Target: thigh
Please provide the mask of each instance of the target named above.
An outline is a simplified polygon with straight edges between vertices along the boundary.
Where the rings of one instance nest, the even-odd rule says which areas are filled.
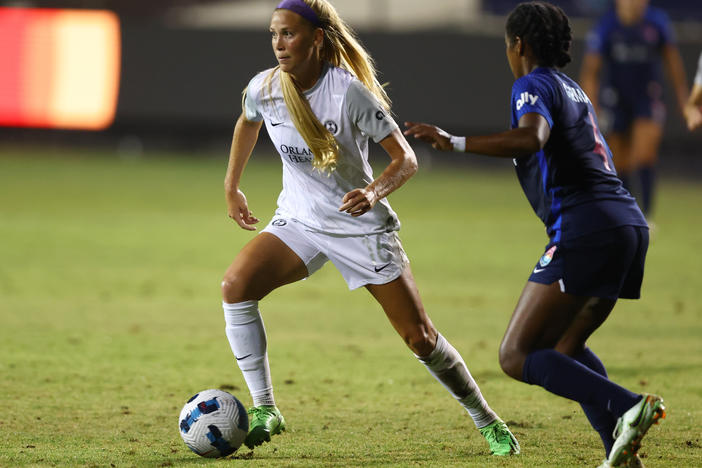
[[[633,162],[631,156],[629,134],[624,132],[613,132],[607,133],[606,140],[612,154],[616,170],[625,173],[633,169]]]
[[[652,165],[657,159],[658,151],[662,137],[663,132],[663,128],[661,123],[655,120],[647,118],[637,118],[633,123],[631,129],[631,151],[632,157],[636,159],[636,165]]]
[[[348,286],[352,290],[369,284],[382,285],[389,283],[401,276],[409,263],[397,233],[393,231],[359,236],[344,236],[320,234],[314,237],[317,242],[326,246],[324,252],[342,275]]]
[[[406,266],[398,278],[385,284],[367,284],[366,288],[380,304],[392,325],[413,351],[420,356],[428,355],[433,349],[436,343],[437,332],[425,311],[413,276],[410,267]]]
[[[504,336],[502,346],[525,355],[534,350],[555,347],[572,322],[574,317],[587,301],[587,298],[562,293],[558,283],[544,284],[528,281],[524,288],[513,313]]]
[[[304,262],[295,252],[276,236],[267,232],[262,232],[244,246],[226,272],[223,281],[223,295],[225,301],[231,303],[249,300],[259,300],[273,290],[283,285],[297,281],[306,277],[308,272]]]
[[[510,370],[515,378],[520,379],[524,360],[529,353],[540,349],[553,348],[565,354],[572,355],[582,349],[590,335],[604,322],[615,304],[615,300],[593,297],[576,296],[562,292],[558,283],[548,285],[527,281],[504,336],[501,347],[501,358],[508,355],[512,363]]]

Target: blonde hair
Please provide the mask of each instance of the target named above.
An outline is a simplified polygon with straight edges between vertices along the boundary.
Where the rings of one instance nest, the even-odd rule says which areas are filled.
[[[390,99],[378,80],[373,59],[360,43],[352,30],[340,17],[333,6],[327,0],[303,0],[312,8],[319,18],[324,37],[320,53],[320,59],[334,66],[346,69],[357,77],[379,101],[386,111],[390,110]],[[296,84],[290,74],[275,67],[267,78],[269,97],[271,93],[271,82],[274,74],[278,71],[283,97],[292,121],[314,155],[313,166],[321,170],[334,170],[338,157],[339,147],[335,138],[318,119],[312,110],[308,100]]]

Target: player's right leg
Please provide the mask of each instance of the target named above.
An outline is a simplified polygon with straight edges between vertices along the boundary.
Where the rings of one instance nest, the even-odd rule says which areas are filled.
[[[612,153],[615,168],[618,176],[627,190],[633,194],[632,179],[632,175],[635,168],[635,161],[632,155],[630,144],[630,137],[627,131],[613,131],[607,134],[606,139],[608,145]]]
[[[245,443],[250,448],[260,445],[285,429],[285,420],[275,405],[267,353],[267,342],[265,329],[258,306],[258,301],[278,287],[304,278],[309,274],[304,261],[278,237],[267,232],[263,232],[251,240],[240,252],[225,273],[222,283],[223,306],[226,326],[225,330],[234,356],[247,384],[253,400],[253,407],[249,410],[250,428]]]

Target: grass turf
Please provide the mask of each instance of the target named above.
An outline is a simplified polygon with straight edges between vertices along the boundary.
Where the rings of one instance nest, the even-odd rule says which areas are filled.
[[[401,235],[428,312],[437,327],[463,355],[490,404],[509,423],[522,445],[523,455],[506,459],[488,456],[487,445],[462,409],[413,357],[385,320],[381,309],[364,290],[349,292],[337,271],[329,264],[309,280],[277,290],[262,302],[277,401],[290,430],[252,453],[242,448],[232,460],[204,460],[191,453],[179,439],[177,416],[188,396],[204,388],[224,388],[247,404],[251,401],[224,335],[218,283],[224,270],[250,236],[227,219],[221,188],[226,160],[155,155],[142,159],[124,159],[112,154],[54,154],[6,149],[0,151],[0,402],[0,466],[403,466],[468,466],[553,467],[597,466],[603,455],[599,439],[576,404],[507,378],[497,367],[497,348],[521,288],[547,241],[540,223],[531,211],[508,164],[502,169],[459,168],[423,170],[389,200],[403,222]],[[589,343],[606,364],[612,379],[635,391],[661,393],[669,407],[668,418],[645,438],[641,453],[648,467],[702,466],[701,420],[702,416],[702,308],[697,295],[702,279],[699,228],[702,224],[702,186],[670,180],[661,182],[656,221],[658,228],[650,248],[642,300],[622,301]],[[242,183],[252,209],[265,223],[274,209],[281,173],[278,162],[253,158]]]

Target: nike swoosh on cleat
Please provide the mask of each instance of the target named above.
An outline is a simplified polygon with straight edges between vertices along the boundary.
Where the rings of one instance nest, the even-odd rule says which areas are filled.
[[[242,360],[252,355],[252,353],[251,353],[249,354],[248,354],[242,357],[236,357],[235,355],[235,358],[238,362],[238,360]]]
[[[388,263],[380,267],[375,266],[374,269],[376,273],[381,271],[386,268],[386,267],[390,265],[390,263]]]

